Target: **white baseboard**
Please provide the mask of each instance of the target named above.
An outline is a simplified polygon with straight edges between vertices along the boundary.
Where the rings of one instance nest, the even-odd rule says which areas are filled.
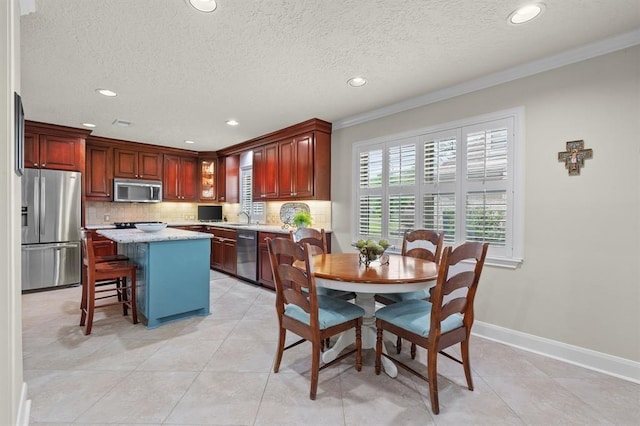
[[[27,384],[23,382],[22,390],[21,395],[16,424],[18,426],[29,426],[30,411],[31,405],[31,400],[27,399]]]
[[[640,384],[640,362],[638,362],[576,346],[571,345],[556,341],[478,321],[474,321],[472,334],[524,350],[552,358]]]

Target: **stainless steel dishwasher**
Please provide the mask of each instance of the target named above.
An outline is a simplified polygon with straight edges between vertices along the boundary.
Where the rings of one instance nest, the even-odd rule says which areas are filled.
[[[237,232],[237,275],[253,282],[257,282],[257,268],[258,242],[257,231],[253,230],[243,230],[239,229]]]

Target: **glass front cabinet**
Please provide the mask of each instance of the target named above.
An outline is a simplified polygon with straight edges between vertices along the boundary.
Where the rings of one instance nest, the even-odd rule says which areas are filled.
[[[217,158],[202,158],[199,162],[199,170],[200,174],[199,187],[199,200],[217,200],[216,172]]]

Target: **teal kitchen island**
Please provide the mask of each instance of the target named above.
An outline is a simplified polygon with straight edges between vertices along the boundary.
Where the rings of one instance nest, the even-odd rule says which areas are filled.
[[[136,302],[138,313],[148,328],[155,328],[163,324],[198,315],[205,316],[210,313],[209,291],[210,269],[210,242],[211,234],[168,228],[157,232],[144,232],[137,229],[101,229],[96,232],[118,243],[118,253],[123,254],[138,265],[136,276]]]

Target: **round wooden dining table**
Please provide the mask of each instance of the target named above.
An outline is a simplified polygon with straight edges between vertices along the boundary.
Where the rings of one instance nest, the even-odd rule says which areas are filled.
[[[389,255],[389,263],[372,262],[368,267],[360,263],[358,253],[332,253],[313,256],[313,270],[317,286],[337,290],[351,291],[356,293],[355,303],[365,310],[362,331],[362,349],[374,349],[376,340],[375,313],[375,293],[396,293],[416,291],[435,285],[435,280],[437,276],[437,264],[433,262],[400,255]],[[332,361],[348,346],[355,342],[355,330],[350,330],[340,335],[335,344],[323,353],[322,358],[325,363]],[[383,366],[387,374],[392,377],[397,377],[397,369],[394,363],[383,357]]]

